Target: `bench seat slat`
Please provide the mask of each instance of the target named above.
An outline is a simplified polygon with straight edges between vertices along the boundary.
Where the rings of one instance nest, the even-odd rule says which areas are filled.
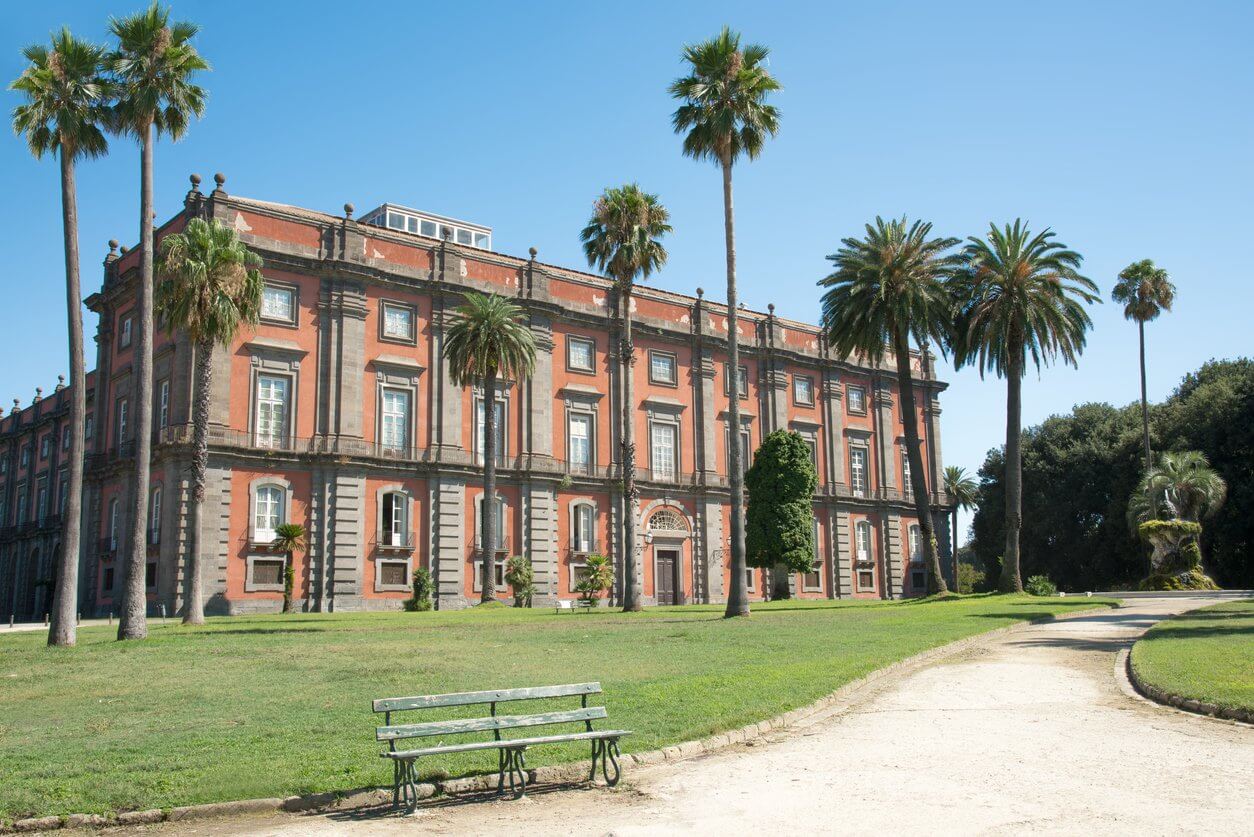
[[[517,716],[501,716],[428,722],[413,724],[382,726],[376,728],[376,740],[383,741],[508,729],[602,719],[607,718],[607,709],[602,706],[594,706],[578,709]]]
[[[462,744],[443,745],[434,747],[382,753],[382,757],[405,760],[422,756],[536,745],[574,741],[624,737],[632,733],[628,730],[604,730],[596,731],[518,739],[506,739],[499,741],[470,742]]]
[[[373,712],[387,712],[525,700],[598,694],[602,691],[600,682],[583,683],[502,690],[491,690],[433,695],[378,699],[373,701]]]

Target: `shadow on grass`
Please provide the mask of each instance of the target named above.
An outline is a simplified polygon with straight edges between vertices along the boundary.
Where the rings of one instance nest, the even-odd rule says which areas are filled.
[[[1182,640],[1221,637],[1250,636],[1254,634],[1254,627],[1249,625],[1243,626],[1236,625],[1226,626],[1191,626],[1166,624],[1159,627],[1145,637],[1149,640],[1168,639],[1177,639]]]

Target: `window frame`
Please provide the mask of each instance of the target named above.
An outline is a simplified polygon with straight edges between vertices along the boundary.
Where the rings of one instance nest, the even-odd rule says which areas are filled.
[[[581,498],[570,502],[570,524],[569,549],[572,555],[585,556],[596,553],[597,548],[598,510],[596,504],[590,500]],[[588,530],[585,538],[580,538],[582,524],[579,522],[584,514],[587,518],[586,524]]]
[[[596,342],[594,338],[582,335],[566,334],[566,371],[584,374],[596,374]],[[588,346],[589,362],[587,366],[578,365],[573,361],[572,350],[576,344],[582,344]]]
[[[569,471],[582,474],[594,474],[596,466],[596,455],[597,439],[596,414],[593,410],[568,408],[566,412],[566,460]],[[576,463],[573,452],[572,442],[575,437],[572,431],[575,420],[587,421],[587,461],[583,463]]]
[[[259,313],[259,321],[271,325],[294,328],[299,326],[299,286],[293,283],[271,280],[267,278],[263,279],[262,298]],[[282,291],[288,294],[292,311],[289,317],[265,314],[265,295],[268,290]]]
[[[414,446],[412,442],[415,431],[414,405],[416,400],[416,394],[414,386],[400,386],[392,384],[381,384],[378,389],[377,426],[377,439],[380,450],[403,454],[407,457]],[[389,393],[403,395],[405,407],[403,418],[403,429],[404,437],[399,445],[388,443],[387,436],[388,419],[392,414],[385,410]]]
[[[405,345],[416,345],[418,325],[417,305],[383,297],[380,301],[379,314],[379,341]],[[409,333],[407,337],[388,333],[387,326],[387,317],[389,309],[405,311],[409,313]]]
[[[131,312],[119,318],[119,339],[118,344],[119,350],[131,347],[133,343],[134,316]]]
[[[909,555],[908,560],[908,564],[918,565],[922,565],[924,562],[921,527],[918,523],[910,523],[907,528],[907,547]]]
[[[814,391],[814,377],[809,375],[794,374],[792,377],[793,400],[794,404],[798,406],[813,407],[815,403]],[[799,395],[798,390],[798,384],[803,381],[806,382],[809,388],[809,394],[808,398],[803,400]]]
[[[681,452],[680,428],[677,421],[651,418],[648,420],[649,460],[649,472],[652,479],[656,481],[678,481],[680,472]],[[657,453],[654,434],[655,429],[661,427],[668,428],[671,434],[671,462],[670,473],[664,473],[657,468]]]
[[[129,396],[122,396],[117,399],[115,410],[116,417],[115,438],[115,447],[119,447],[129,440]]]
[[[742,375],[738,383],[738,389],[742,380],[743,382],[743,391],[738,391],[739,400],[748,400],[749,386],[749,377],[748,366],[743,364],[738,366]],[[724,376],[724,393],[729,399],[731,396],[731,371],[730,362],[723,362]]]
[[[676,352],[658,349],[648,349],[648,380],[652,384],[674,388],[678,388],[679,383],[678,368],[678,357]],[[671,379],[661,378],[654,375],[654,358],[670,360]]]
[[[386,592],[407,592],[411,590],[412,576],[413,569],[409,558],[405,557],[385,556],[375,556],[374,561],[374,570],[375,576],[374,591],[379,593]],[[399,565],[404,568],[404,582],[397,584],[389,584],[384,582],[383,577],[384,567]]]
[[[851,414],[858,415],[867,415],[866,400],[866,388],[862,385],[846,385],[846,411]],[[859,406],[855,407],[853,404],[853,395],[854,391],[858,393]]]
[[[285,449],[290,446],[295,422],[294,410],[296,381],[295,376],[290,373],[265,369],[257,369],[253,377],[252,408],[252,442],[254,447],[273,449]],[[276,437],[274,433],[266,437],[268,443],[263,443],[263,435],[261,430],[262,406],[261,392],[263,379],[283,380],[285,389],[281,431]]]
[[[161,518],[163,502],[163,487],[160,483],[151,487],[148,511],[149,517],[148,545],[159,545],[161,537]]]
[[[246,558],[245,592],[283,592],[284,588],[283,575],[287,562],[286,557],[272,553],[250,553]],[[257,563],[277,563],[280,569],[278,583],[260,583],[255,580],[255,568]]]
[[[270,478],[263,478],[252,483],[250,487],[250,515],[248,527],[249,543],[260,546],[269,546],[274,542],[277,526],[289,522],[290,512],[291,488],[289,484]],[[275,523],[272,529],[262,529],[257,526],[261,508],[262,492],[277,491],[278,496],[274,504]]]
[[[848,446],[849,460],[849,487],[853,496],[868,499],[871,495],[870,472],[871,468],[870,449],[866,444],[851,441]],[[861,486],[859,487],[857,478],[859,471],[854,464],[861,464]]]
[[[869,520],[862,519],[855,522],[854,560],[856,564],[870,565],[874,564],[875,558],[874,552],[875,548],[873,528]],[[866,552],[862,552],[864,532]]]
[[[814,559],[809,573],[802,573],[802,588],[804,592],[823,592],[823,552],[821,544],[821,529],[818,518],[816,515],[812,521],[812,536],[814,540]],[[810,576],[814,576],[814,584],[810,584]]]
[[[156,428],[161,429],[168,427],[169,421],[170,391],[170,380],[166,378],[160,380],[157,384],[156,388],[157,394],[157,421]]]
[[[476,392],[472,400],[472,431],[473,437],[472,460],[475,465],[481,465],[485,463],[480,431],[481,427],[486,431],[486,421],[481,424],[479,414],[482,407],[486,418],[486,400],[482,392]],[[509,428],[509,400],[507,395],[498,392],[495,402],[501,408],[501,419],[496,423],[500,436],[497,453],[498,467],[507,467],[508,458]]]

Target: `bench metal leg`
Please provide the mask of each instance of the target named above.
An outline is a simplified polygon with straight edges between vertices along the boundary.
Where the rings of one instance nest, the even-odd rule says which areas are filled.
[[[527,779],[526,772],[525,747],[514,747],[512,748],[503,748],[500,752],[501,756],[499,778],[498,793],[504,792],[505,775],[508,774],[509,789],[516,799],[525,796]]]
[[[416,810],[418,801],[416,760],[402,760],[396,759],[394,763],[394,785],[393,808],[399,808],[403,800],[407,810],[411,813]]]
[[[619,752],[617,739],[593,739],[592,744],[592,760],[589,781],[594,781],[597,771],[597,765],[600,760],[602,775],[608,786],[612,787],[618,783],[621,773],[618,761]],[[613,768],[613,778],[610,777],[609,771],[611,764]]]

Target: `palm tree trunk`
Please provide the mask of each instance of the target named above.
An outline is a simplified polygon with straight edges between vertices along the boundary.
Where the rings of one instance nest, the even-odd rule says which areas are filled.
[[[962,593],[959,577],[958,540],[957,530],[958,524],[958,505],[955,503],[951,512],[951,531],[950,535],[951,545],[951,556],[953,568],[953,576],[955,592]]]
[[[71,441],[69,453],[67,492],[63,517],[59,559],[48,638],[48,645],[73,646],[76,642],[78,582],[81,530],[81,500],[83,479],[85,398],[84,357],[75,171],[73,150],[62,146],[60,151],[64,246],[66,273],[66,292],[70,366],[70,423]]]
[[[730,587],[725,613],[725,617],[748,616],[750,611],[746,588],[746,570],[744,530],[744,489],[740,433],[738,325],[737,307],[732,167],[729,160],[723,160],[722,167],[724,202],[727,282],[729,382],[729,478],[731,497],[730,524],[731,569]]]
[[[1019,537],[1022,514],[1021,417],[1021,395],[1022,373],[1018,359],[1013,356],[1007,366],[1007,413],[1005,470],[1005,548],[999,588],[1002,592],[1017,593],[1023,590],[1020,573]]]
[[[202,338],[195,347],[195,395],[193,411],[192,515],[185,586],[184,624],[204,625],[201,550],[201,538],[208,454],[207,449],[207,432],[212,376],[212,340]]]
[[[481,581],[481,604],[495,600],[494,568],[496,548],[496,445],[495,432],[496,372],[491,372],[485,377],[484,408],[485,413],[483,450],[484,462],[484,488],[481,517],[483,527],[481,536],[482,554]]]
[[[1140,379],[1145,467],[1147,473],[1152,466],[1152,456],[1149,425],[1147,393],[1147,386],[1145,342],[1144,321],[1138,320],[1139,338]]]
[[[922,457],[916,403],[912,377],[908,338],[904,330],[899,330],[895,342],[894,350],[896,359],[899,397],[907,448],[907,455],[910,465],[912,497],[918,522],[924,555],[928,568],[927,593],[932,594],[944,594],[949,592],[941,567],[928,495],[927,476]]]
[[[138,344],[135,351],[132,399],[135,414],[133,487],[130,534],[118,634],[118,640],[141,639],[147,637],[146,610],[147,517],[149,497],[153,378],[152,370],[153,340],[153,238],[153,130],[150,122],[143,130],[141,157],[141,267],[137,310],[139,327]]]
[[[634,352],[631,308],[633,284],[629,281],[622,284],[621,302],[624,331],[620,353],[622,364],[622,432],[621,436],[624,495],[623,502],[623,551],[624,561],[623,612],[639,612],[642,608],[642,577],[637,549],[638,492],[635,479],[635,453]]]

